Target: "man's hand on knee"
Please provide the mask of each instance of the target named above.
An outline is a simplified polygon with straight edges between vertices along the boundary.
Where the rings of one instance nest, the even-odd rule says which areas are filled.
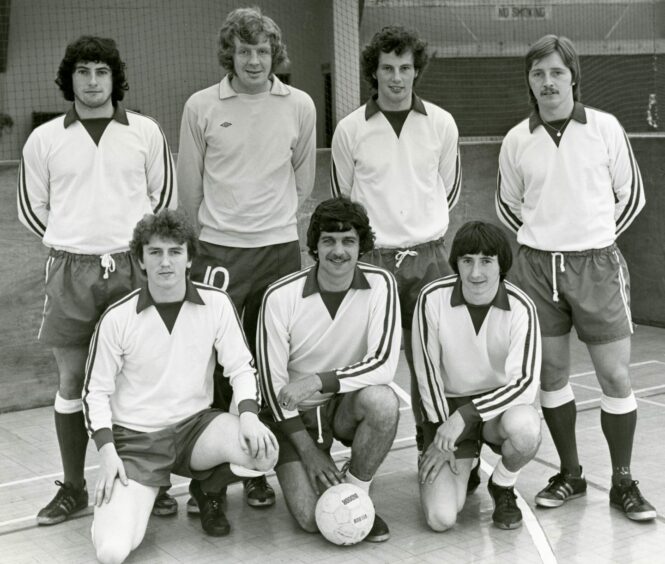
[[[244,412],[240,415],[239,436],[240,446],[244,452],[253,458],[269,459],[271,460],[275,458],[278,451],[278,441],[274,435],[259,419],[257,415],[251,412]]]
[[[453,474],[457,475],[458,471],[455,456],[453,452],[445,452],[438,449],[435,443],[431,443],[422,458],[419,467],[419,479],[421,484],[429,483],[433,483],[443,468],[448,463]]]
[[[108,503],[112,495],[116,477],[119,479],[123,486],[128,486],[128,481],[123,463],[118,455],[113,443],[110,442],[103,445],[99,451],[101,459],[99,475],[95,491],[95,506],[100,507],[103,502]]]
[[[455,444],[465,428],[465,423],[459,411],[456,411],[438,427],[433,443],[437,446],[439,450],[452,453],[456,450]]]
[[[315,447],[305,453],[300,453],[302,461],[313,488],[315,492],[319,495],[328,488],[343,482],[343,475],[339,470],[329,455]]]

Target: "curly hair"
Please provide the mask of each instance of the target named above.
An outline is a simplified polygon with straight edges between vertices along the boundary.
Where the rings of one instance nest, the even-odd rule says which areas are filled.
[[[239,8],[229,13],[218,34],[218,59],[221,66],[228,72],[234,72],[233,63],[233,56],[235,52],[234,37],[245,43],[253,45],[258,43],[261,35],[264,34],[270,43],[272,59],[271,73],[280,65],[287,66],[290,62],[288,57],[286,45],[283,43],[281,31],[277,24],[270,17],[263,15],[258,7],[251,8]]]
[[[168,209],[164,209],[154,215],[147,214],[138,222],[134,229],[132,238],[129,245],[131,253],[139,260],[143,260],[144,245],[148,245],[153,236],[157,236],[165,240],[170,240],[180,245],[187,243],[188,260],[193,260],[198,254],[197,236],[193,227],[183,212]]]
[[[481,254],[489,257],[497,255],[500,271],[500,279],[503,280],[512,266],[512,250],[506,236],[499,227],[492,224],[480,221],[470,221],[461,226],[454,237],[449,258],[449,264],[456,274],[459,274],[458,259],[465,255]]]
[[[317,246],[322,232],[343,232],[355,229],[359,237],[359,256],[374,249],[375,236],[370,224],[367,213],[363,205],[346,197],[339,197],[326,200],[320,203],[312,214],[307,232],[307,243],[309,255],[318,261]]]
[[[427,52],[427,43],[419,37],[416,31],[408,30],[401,26],[387,26],[375,34],[369,44],[365,46],[361,54],[361,64],[364,77],[375,91],[378,87],[378,82],[374,76],[377,70],[381,53],[391,53],[395,51],[398,56],[407,51],[412,52],[416,74],[414,85],[419,81],[429,61],[429,56]]]
[[[555,52],[558,53],[566,66],[571,71],[572,77],[572,81],[573,97],[575,101],[581,101],[581,71],[578,54],[571,40],[566,37],[549,34],[542,37],[531,46],[525,58],[525,75],[530,104],[537,110],[537,100],[531,89],[529,82],[529,74],[532,67],[535,62]]]
[[[60,64],[55,82],[63,93],[65,100],[74,101],[73,74],[78,63],[85,62],[97,62],[106,64],[111,68],[113,83],[113,87],[111,96],[113,104],[123,99],[125,91],[129,89],[125,74],[125,64],[121,59],[114,39],[91,36],[81,36],[66,47],[65,55]]]

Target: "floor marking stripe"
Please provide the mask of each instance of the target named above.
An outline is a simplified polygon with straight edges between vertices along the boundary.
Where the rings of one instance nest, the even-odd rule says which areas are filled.
[[[643,361],[629,364],[629,368],[633,368],[651,364],[665,364],[665,362],[657,360],[646,360],[648,361]],[[569,378],[576,378],[596,374],[595,370],[591,370],[586,372],[578,373],[570,375]]]
[[[550,543],[543,529],[531,508],[526,502],[515,487],[515,494],[517,498],[517,503],[523,515],[523,521],[539,554],[541,561],[545,564],[556,564],[557,560]],[[480,462],[482,471],[489,477],[493,473],[493,468],[481,457]]]
[[[9,487],[29,483],[46,479],[57,478],[63,478],[63,472],[59,472],[57,473],[47,474],[10,482],[0,483],[0,488]],[[98,464],[93,466],[84,467],[84,471],[89,471],[94,470],[99,468]]]

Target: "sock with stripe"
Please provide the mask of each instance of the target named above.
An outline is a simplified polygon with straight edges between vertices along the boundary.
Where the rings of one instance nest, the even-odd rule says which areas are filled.
[[[543,415],[551,435],[561,462],[561,472],[580,477],[581,471],[578,455],[575,432],[576,418],[576,408],[574,396],[571,386],[568,384],[561,389],[554,391],[540,391],[540,398]]]
[[[630,468],[637,415],[637,404],[633,393],[626,398],[615,398],[603,395],[601,397],[601,427],[609,448],[612,466],[612,485],[619,485],[622,480],[632,480]]]
[[[55,407],[54,413],[56,433],[59,445],[64,475],[63,482],[69,482],[77,489],[82,488],[85,480],[84,473],[85,459],[88,440],[88,436],[85,426],[81,399],[67,400],[56,394]]]

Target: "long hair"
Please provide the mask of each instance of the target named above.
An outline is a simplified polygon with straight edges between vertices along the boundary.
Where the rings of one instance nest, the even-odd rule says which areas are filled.
[[[341,232],[350,231],[353,227],[359,235],[359,256],[374,249],[375,235],[370,225],[368,216],[364,206],[345,197],[339,197],[326,200],[320,203],[316,208],[311,217],[307,233],[307,243],[309,255],[318,261],[317,246],[322,232]]]
[[[378,87],[378,82],[374,75],[377,70],[381,53],[391,53],[395,51],[398,56],[409,50],[413,53],[414,67],[416,74],[414,85],[419,81],[429,61],[429,56],[427,52],[427,43],[419,38],[417,32],[408,30],[401,26],[387,26],[375,34],[370,42],[363,50],[361,56],[361,64],[364,77],[375,91]]]
[[[254,7],[252,8],[239,8],[229,13],[218,34],[218,59],[221,66],[228,72],[233,72],[233,57],[235,50],[234,37],[246,44],[258,44],[260,35],[264,34],[270,43],[272,59],[271,72],[281,65],[287,66],[289,62],[286,46],[282,40],[281,30],[273,19],[262,14],[260,8]]]
[[[581,72],[579,58],[574,46],[570,39],[563,36],[558,36],[550,34],[542,37],[532,45],[525,58],[525,75],[530,104],[537,109],[537,101],[535,96],[531,90],[529,83],[529,73],[535,61],[539,60],[555,52],[558,53],[566,66],[571,72],[572,76],[573,90],[573,97],[575,101],[580,101],[581,97]]]
[[[64,57],[60,64],[55,82],[60,88],[65,99],[69,101],[74,101],[73,74],[77,64],[83,62],[96,62],[108,64],[112,73],[113,87],[111,96],[113,104],[123,99],[125,91],[129,89],[125,74],[125,64],[121,59],[114,39],[91,36],[82,36],[67,46]]]

